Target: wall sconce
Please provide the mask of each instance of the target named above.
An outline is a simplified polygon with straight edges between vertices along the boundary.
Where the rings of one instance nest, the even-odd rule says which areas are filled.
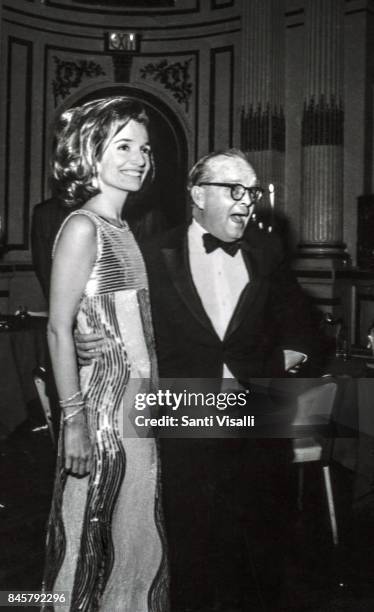
[[[139,34],[132,32],[115,31],[111,31],[106,33],[105,39],[106,45],[105,44],[106,49],[105,50],[110,52],[127,53],[136,53],[139,49],[140,38]]]

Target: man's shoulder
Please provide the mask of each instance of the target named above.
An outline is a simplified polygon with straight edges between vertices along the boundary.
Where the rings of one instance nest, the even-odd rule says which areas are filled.
[[[52,197],[35,205],[33,209],[33,218],[37,221],[52,217],[63,220],[61,219],[65,218],[69,214],[70,210],[63,206],[61,200],[57,198]]]
[[[255,263],[258,270],[261,270],[263,274],[270,274],[279,267],[285,260],[285,253],[282,241],[277,233],[273,232],[268,232],[266,228],[262,229],[253,223],[249,224],[243,238],[246,244],[246,249],[252,259]]]
[[[183,224],[165,231],[142,242],[141,247],[144,253],[155,253],[165,249],[170,249],[177,248],[184,240],[187,234],[188,224]]]
[[[243,239],[253,248],[263,250],[270,249],[276,252],[280,252],[283,251],[282,242],[279,236],[276,232],[269,232],[266,227],[260,228],[255,222],[250,222],[247,227]]]
[[[52,197],[37,203],[34,207],[34,211],[40,212],[48,210],[52,207],[53,208],[60,208],[62,205],[61,200],[57,198],[53,197]]]

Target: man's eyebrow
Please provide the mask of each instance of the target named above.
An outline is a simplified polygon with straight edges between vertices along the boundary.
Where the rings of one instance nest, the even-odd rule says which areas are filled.
[[[245,186],[245,184],[241,181],[243,180],[237,179],[230,179],[232,178],[221,181],[228,184],[230,184],[234,185],[239,184]]]

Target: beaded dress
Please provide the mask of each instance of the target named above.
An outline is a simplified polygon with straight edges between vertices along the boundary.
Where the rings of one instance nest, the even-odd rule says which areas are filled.
[[[60,437],[55,486],[52,507],[48,526],[46,567],[44,585],[46,591],[66,591],[69,595],[71,611],[99,612],[166,612],[168,608],[168,579],[160,496],[159,460],[156,442],[152,437],[137,438],[132,428],[135,393],[151,391],[156,382],[157,370],[146,273],[141,253],[128,226],[119,228],[91,211],[79,210],[72,213],[66,220],[77,214],[88,216],[95,223],[97,239],[96,259],[79,307],[76,326],[80,332],[99,332],[106,338],[102,358],[80,369],[80,382],[87,413],[87,420],[94,453],[89,477],[77,478],[66,474],[63,469],[63,436]]]

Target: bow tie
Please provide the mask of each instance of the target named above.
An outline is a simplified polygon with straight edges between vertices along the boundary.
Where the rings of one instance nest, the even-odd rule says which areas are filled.
[[[221,240],[209,233],[205,233],[202,237],[204,246],[207,254],[208,254],[219,248],[223,250],[228,254],[233,257],[234,257],[242,245],[242,240],[236,240],[232,242],[226,242]]]

